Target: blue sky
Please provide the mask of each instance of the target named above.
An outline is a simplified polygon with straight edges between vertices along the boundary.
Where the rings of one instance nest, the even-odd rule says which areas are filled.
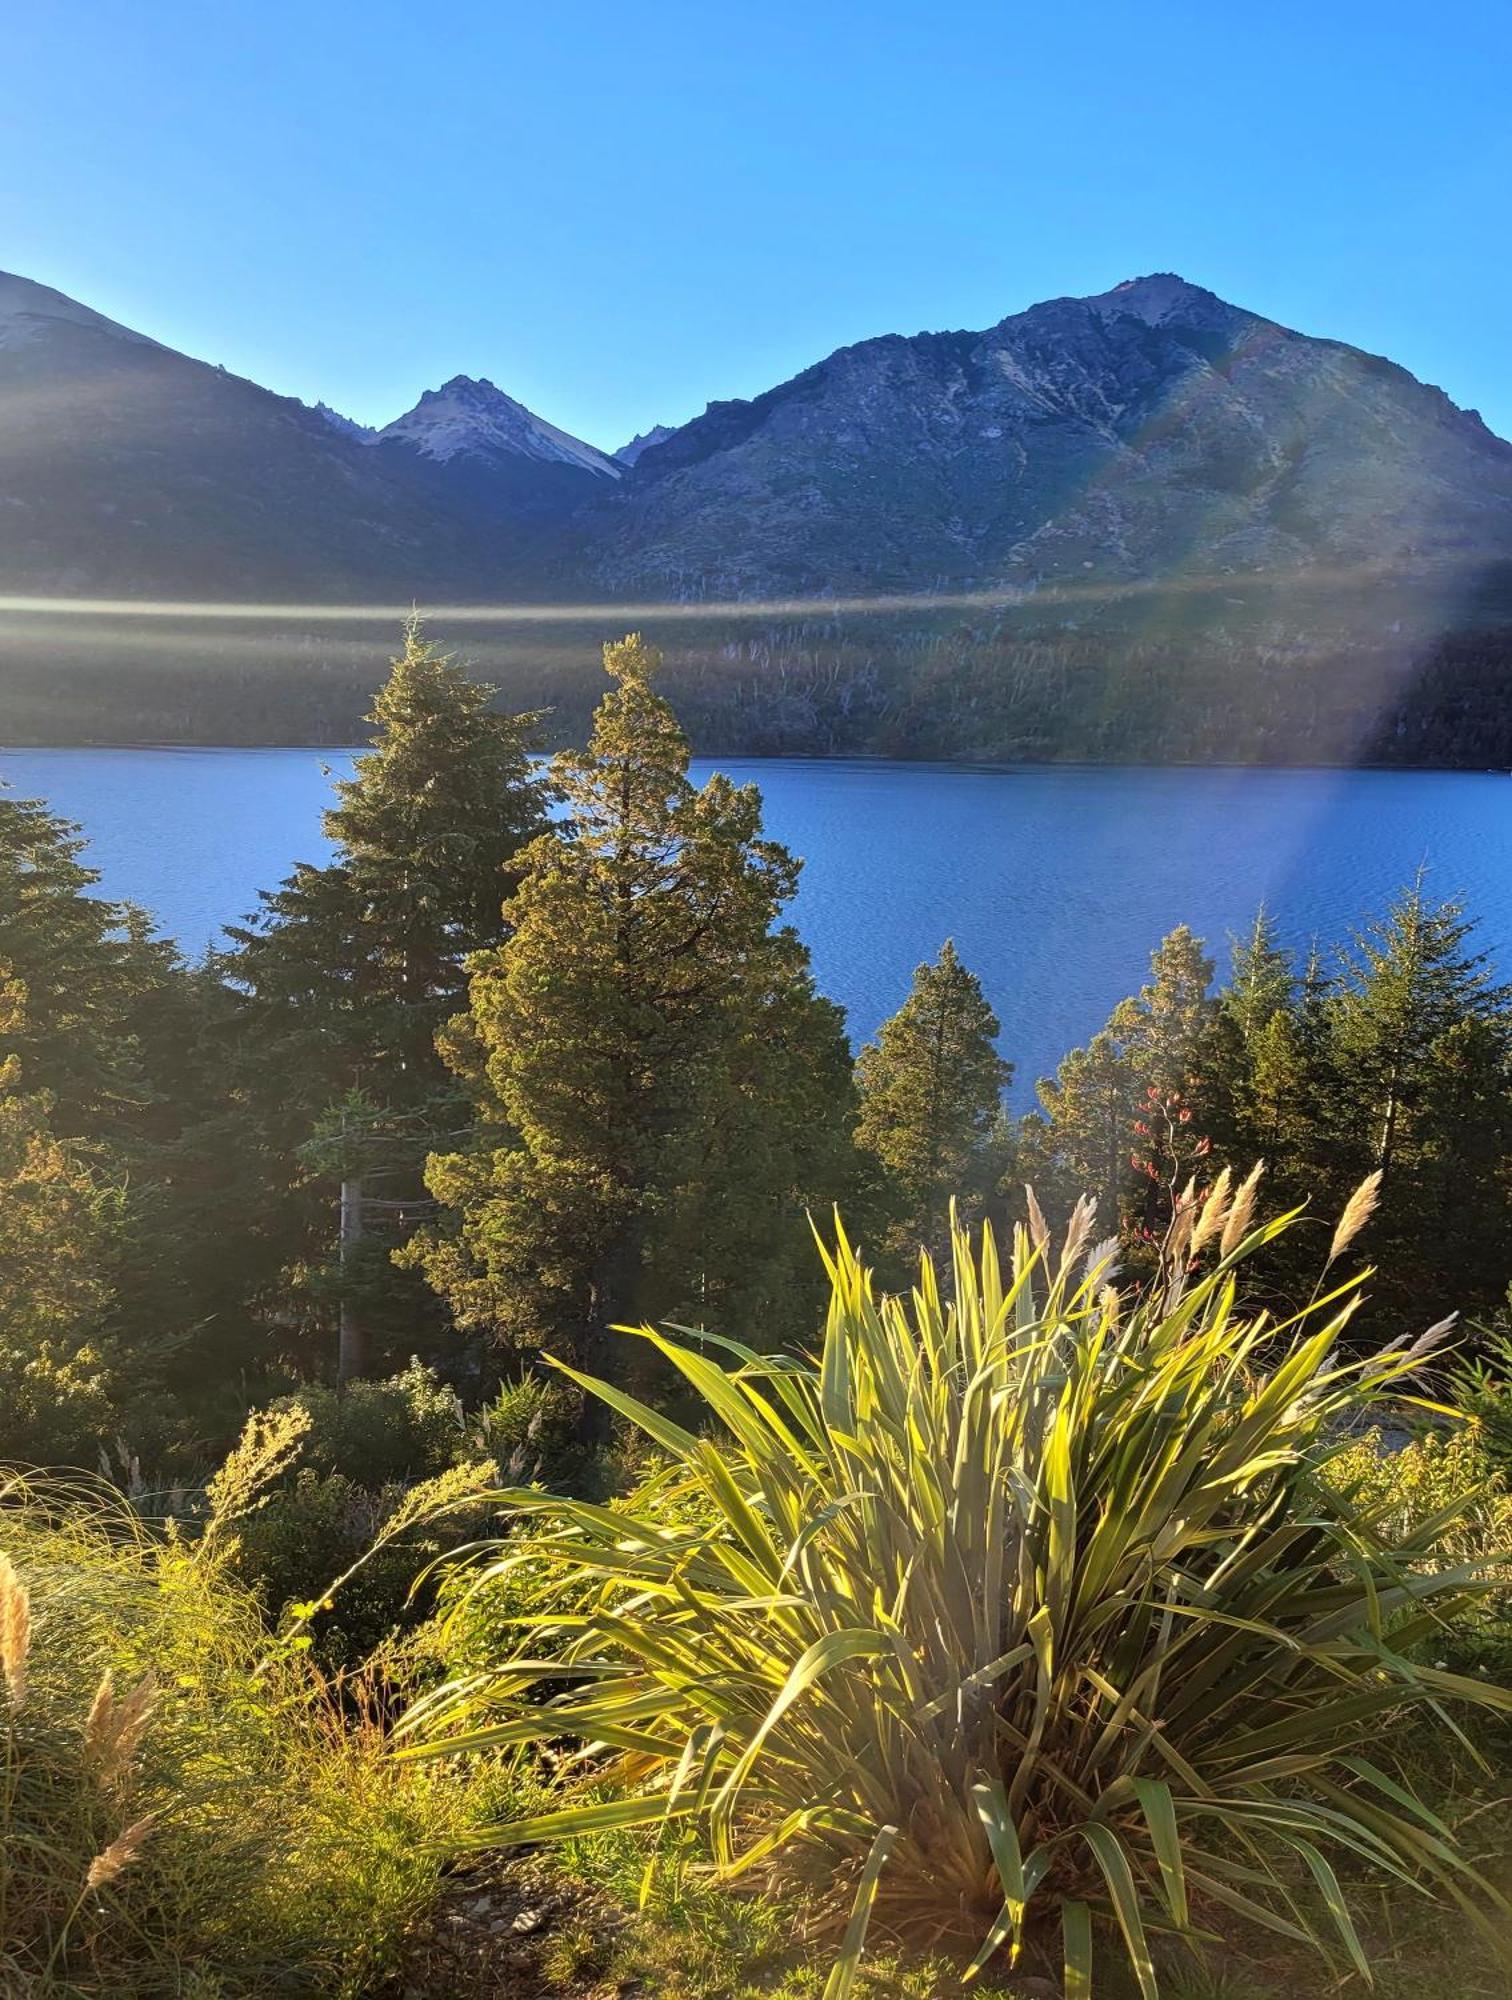
[[[711,399],[756,393],[844,343],[886,331],[981,326],[1046,296],[1101,290],[1128,276],[1169,268],[1286,323],[1392,355],[1512,436],[1512,4],[1507,0],[1308,0],[1240,9],[1162,0],[1062,0],[1060,5],[762,0],[392,4],[392,0],[11,0],[6,12],[0,151],[0,266],[46,281],[157,337],[279,389],[384,422],[454,372],[488,375],[548,418],[608,448],[656,421],[683,421]]]

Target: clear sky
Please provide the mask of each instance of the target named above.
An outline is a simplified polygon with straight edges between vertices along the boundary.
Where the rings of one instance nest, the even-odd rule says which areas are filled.
[[[842,344],[881,332],[983,326],[1044,297],[1101,290],[1129,276],[1168,268],[1288,324],[1389,354],[1512,434],[1512,0],[1274,0],[1244,8],[1181,0],[760,0],[430,0],[6,0],[0,78],[0,266],[45,281],[156,337],[278,389],[382,423],[453,373],[487,375],[551,420],[610,449],[653,423],[683,421],[714,398],[754,394]]]

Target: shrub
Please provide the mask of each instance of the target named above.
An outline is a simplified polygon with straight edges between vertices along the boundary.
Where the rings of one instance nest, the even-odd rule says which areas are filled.
[[[1446,1428],[1429,1428],[1405,1442],[1374,1430],[1330,1455],[1326,1470],[1327,1483],[1345,1495],[1352,1510],[1369,1517],[1378,1533],[1399,1544],[1421,1537],[1425,1527],[1439,1517],[1445,1524],[1433,1538],[1431,1561],[1473,1562],[1504,1586],[1494,1594],[1476,1597],[1452,1617],[1447,1617],[1419,1643],[1426,1656],[1502,1679],[1512,1679],[1512,1601],[1506,1587],[1512,1580],[1512,1495],[1482,1423],[1473,1419]]]
[[[198,1545],[148,1533],[126,1504],[107,1490],[12,1480],[0,1488],[1,1649],[7,1669],[0,1691],[0,1992],[140,2000],[195,1991],[231,1996],[353,1993],[386,1965],[408,1923],[433,1895],[438,1869],[431,1844],[458,1836],[472,1807],[457,1781],[417,1785],[387,1757],[380,1729],[357,1713],[343,1717],[297,1655],[273,1654],[255,1604],[228,1576],[220,1521]]]
[[[466,1455],[467,1438],[458,1396],[416,1359],[403,1372],[382,1380],[355,1380],[340,1394],[326,1386],[308,1386],[273,1407],[302,1409],[309,1413],[310,1424],[303,1455],[305,1464],[323,1473],[339,1472],[355,1486],[371,1488],[433,1477]]]
[[[1495,1590],[1473,1565],[1444,1566],[1433,1553],[1469,1502],[1397,1532],[1322,1476],[1336,1429],[1402,1387],[1420,1352],[1345,1358],[1340,1343],[1359,1289],[1336,1286],[1281,1326],[1238,1308],[1240,1268],[1292,1220],[1250,1223],[1253,1180],[1231,1198],[1226,1175],[1205,1202],[1184,1201],[1158,1281],[1129,1298],[1109,1284],[1112,1245],[1089,1250],[1090,1214],[1079,1209],[1057,1256],[1034,1208],[1003,1276],[992,1239],[955,1233],[949,1283],[925,1260],[912,1299],[881,1299],[842,1234],[827,1260],[833,1293],[819,1358],[797,1361],[714,1340],[716,1353],[641,1329],[702,1400],[718,1434],[700,1437],[607,1383],[573,1377],[655,1440],[669,1467],[619,1510],[524,1491],[505,1496],[538,1530],[483,1559],[499,1575],[546,1561],[561,1593],[485,1683],[464,1680],[418,1701],[404,1725],[414,1756],[577,1738],[584,1750],[556,1761],[565,1798],[491,1836],[508,1844],[686,1822],[706,1830],[722,1878],[806,1863],[822,1882],[848,1882],[850,1909],[827,1994],[850,1992],[874,1902],[894,1930],[962,1940],[975,1968],[1044,1944],[1057,1921],[1068,1995],[1090,1994],[1095,1926],[1111,1927],[1145,1996],[1158,1992],[1151,1929],[1191,1939],[1234,1913],[1366,1968],[1331,1855],[1440,1887],[1471,1911],[1479,1879],[1401,1778],[1394,1746],[1408,1717],[1420,1735],[1448,1699],[1512,1706],[1511,1693],[1412,1656],[1441,1618]],[[1370,1210],[1366,1191],[1335,1233],[1336,1254]]]

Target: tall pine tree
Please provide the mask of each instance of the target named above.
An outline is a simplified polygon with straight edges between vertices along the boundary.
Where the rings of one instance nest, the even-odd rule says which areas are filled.
[[[1005,1172],[1002,1100],[1013,1071],[997,1052],[998,1022],[975,975],[961,962],[952,941],[947,940],[937,961],[917,967],[908,998],[861,1053],[856,1063],[860,1100],[857,1145],[877,1164],[886,1226],[882,1249],[897,1266],[926,1248],[938,1250],[945,1239],[951,1199],[958,1197],[967,1220],[980,1213],[990,1192]]]
[[[473,1148],[433,1159],[428,1182],[452,1215],[415,1247],[415,1256],[460,1317],[515,1345],[547,1344],[604,1373],[622,1365],[607,1336],[615,1322],[672,1317],[740,1326],[758,1341],[787,1330],[763,1316],[782,1309],[794,1263],[804,1255],[802,1208],[841,1195],[853,1105],[840,1011],[814,993],[805,951],[792,930],[773,926],[796,886],[797,863],[762,834],[760,794],[716,774],[699,790],[688,779],[689,745],[654,682],[660,656],[634,636],[604,651],[613,689],[598,710],[589,748],[559,756],[553,771],[571,818],[529,849],[506,944],[474,957],[470,1011],[446,1040],[450,1057],[475,1094],[480,1128]]]
[[[244,997],[237,1054],[246,1101],[266,1108],[265,1141],[274,1171],[266,1198],[279,1265],[315,1274],[305,1296],[343,1314],[342,1374],[360,1372],[382,1347],[390,1359],[413,1349],[428,1309],[424,1289],[396,1273],[389,1255],[424,1206],[424,1156],[461,1113],[462,1101],[436,1048],[437,1031],[465,1003],[468,954],[497,944],[508,932],[502,909],[519,883],[520,854],[546,825],[549,792],[531,759],[538,718],[497,712],[492,687],[473,680],[412,621],[370,718],[377,731],[323,822],[337,853],[324,866],[302,864],[233,938],[221,971]],[[332,1264],[340,1186],[345,1255]],[[262,1086],[271,1066],[281,1078],[276,1104]]]

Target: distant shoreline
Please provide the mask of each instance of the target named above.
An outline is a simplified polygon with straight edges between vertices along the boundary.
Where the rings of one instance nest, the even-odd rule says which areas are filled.
[[[699,761],[719,760],[814,766],[888,766],[926,770],[1008,774],[1050,770],[1081,771],[1266,772],[1512,776],[1512,769],[1501,765],[1418,763],[1176,760],[996,759],[913,757],[854,751],[833,754],[693,747],[692,756]],[[272,742],[172,741],[144,740],[0,741],[0,757],[27,754],[181,753],[358,755],[370,748],[369,742]],[[556,745],[540,754],[545,758],[567,745]]]

